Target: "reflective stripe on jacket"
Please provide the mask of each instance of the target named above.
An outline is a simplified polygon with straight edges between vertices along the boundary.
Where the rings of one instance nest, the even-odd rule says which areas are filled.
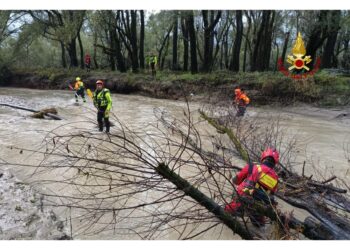
[[[278,177],[274,169],[270,168],[264,164],[258,165],[253,165],[253,168],[251,174],[249,174],[249,163],[236,175],[236,184],[238,185],[237,190],[239,195],[245,194],[244,189],[248,188],[253,189],[262,189],[268,193],[272,193],[276,192],[277,188],[278,181]]]
[[[94,105],[99,108],[105,108],[109,111],[111,108],[112,104],[112,100],[110,95],[110,91],[106,88],[104,88],[100,91],[96,90],[93,97]]]

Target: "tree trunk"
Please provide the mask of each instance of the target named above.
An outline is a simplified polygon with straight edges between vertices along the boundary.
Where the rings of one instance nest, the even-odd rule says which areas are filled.
[[[282,57],[282,62],[286,61],[285,60],[285,58],[288,46],[290,34],[290,32],[287,32],[286,35],[283,47],[282,54],[281,59]]]
[[[259,30],[255,39],[254,49],[251,64],[251,71],[264,71],[269,69],[269,63],[271,51],[272,41],[273,28],[275,15],[275,11],[268,10],[264,10],[262,16],[262,20],[260,25]]]
[[[75,38],[71,40],[68,44],[67,48],[68,54],[70,58],[70,67],[78,67],[78,62],[76,50],[76,42]]]
[[[93,58],[96,70],[97,69],[99,68],[97,61],[96,45],[97,43],[97,34],[95,31],[94,36],[94,45]]]
[[[121,48],[121,43],[115,29],[114,28],[115,36],[115,49],[117,64],[118,70],[123,73],[127,71],[127,68],[125,64],[125,60],[122,53]]]
[[[111,53],[115,47],[114,42],[115,44],[115,39],[113,39],[113,32],[111,32],[111,27],[108,27],[109,29],[110,30],[106,29],[105,32],[106,36],[108,39],[108,45],[111,51],[107,51],[110,53],[106,53],[108,56],[108,60],[110,65],[111,71],[115,71],[116,69],[115,58],[115,54],[113,53]],[[104,51],[107,52],[106,48]]]
[[[329,27],[328,31],[329,31],[327,40],[326,44],[324,48],[322,59],[322,63],[321,67],[324,68],[331,68],[335,61],[334,56],[335,58],[335,47],[340,26],[341,12],[340,10],[334,10],[336,11],[331,11],[329,23]]]
[[[186,24],[187,24],[190,41],[190,45],[191,63],[191,73],[194,74],[198,73],[197,53],[197,48],[196,35],[194,25],[194,20],[193,11],[189,11],[188,14],[188,16],[186,18]]]
[[[306,55],[307,55],[311,56],[312,60],[310,64],[309,63],[308,66],[311,70],[313,67],[313,65],[316,60],[316,54],[317,50],[321,47],[327,36],[326,37],[327,31],[327,16],[329,11],[325,10],[321,10],[318,17],[318,20],[313,28],[306,47]]]
[[[173,28],[173,26],[172,26],[168,29],[167,33],[164,38],[162,42],[158,53],[159,63],[160,69],[163,69],[164,63],[164,61],[162,64],[163,53],[164,47],[166,50],[165,55],[167,51],[167,47],[169,43],[169,37],[171,32]]]
[[[241,45],[243,33],[242,11],[243,10],[237,10],[236,13],[236,26],[237,32],[236,30],[236,35],[234,43],[233,53],[231,62],[230,69],[231,70],[235,72],[238,72],[240,67],[239,66],[240,57]]]
[[[178,70],[178,63],[177,58],[178,60],[177,54],[177,50],[178,32],[178,16],[176,11],[174,11],[174,17],[173,34],[173,48],[172,55],[173,53],[172,64],[172,69],[174,70]]]
[[[275,42],[276,50],[277,50],[276,53],[276,57],[275,62],[274,71],[277,71],[278,62],[279,56],[279,47],[277,42]]]
[[[67,68],[66,58],[65,53],[65,47],[63,42],[61,41],[60,40],[61,52],[61,58],[62,66],[63,68]]]
[[[141,24],[140,29],[140,50],[139,54],[140,68],[143,69],[145,68],[144,49],[145,30],[144,12],[143,10],[140,10],[140,20]]]
[[[138,59],[138,55],[137,36],[137,13],[135,10],[131,10],[131,20],[130,41],[132,49],[131,60],[132,58],[132,69],[134,73],[137,73],[138,71],[139,66]]]
[[[78,39],[80,51],[80,59],[81,69],[84,69],[85,65],[84,64],[84,52],[82,43],[80,35],[80,33],[79,31],[77,37]]]
[[[165,57],[167,56],[169,47],[169,40],[171,39],[166,39],[165,50],[162,56],[161,58],[160,56],[160,70],[163,70],[164,69]]]
[[[186,26],[186,20],[184,16],[182,14],[181,19],[181,26],[183,37],[184,54],[183,55],[183,71],[187,71],[188,69],[188,55],[189,39],[188,30]]]
[[[249,36],[251,28],[251,19],[248,13],[246,12],[245,12],[248,22],[248,27],[245,37],[244,53],[243,62],[243,72],[247,71],[246,70],[246,65],[247,53],[249,40]]]
[[[191,185],[191,184],[184,179],[169,168],[169,167],[162,163],[158,167],[156,170],[159,174],[174,184],[178,189],[182,190],[185,194],[189,196],[200,204],[222,221],[225,225],[233,231],[240,235],[244,239],[253,239],[253,238],[249,231],[240,223],[232,216],[225,212],[223,208],[212,200],[199,190]]]
[[[212,70],[213,60],[213,55],[214,35],[214,31],[215,27],[219,20],[221,16],[221,11],[218,11],[216,16],[214,20],[214,12],[212,9],[210,12],[210,21],[209,23],[208,16],[209,11],[207,10],[202,10],[202,15],[204,26],[204,44],[203,55],[204,53],[203,60],[203,71],[205,72],[209,72]]]

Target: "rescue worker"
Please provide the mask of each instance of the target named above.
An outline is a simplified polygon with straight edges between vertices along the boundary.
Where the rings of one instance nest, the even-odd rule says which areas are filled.
[[[247,105],[249,105],[250,101],[250,100],[243,92],[240,88],[236,88],[235,91],[235,98],[233,102],[233,105],[236,105],[237,109],[236,117],[244,116],[244,113],[245,115]]]
[[[109,113],[112,105],[112,101],[111,97],[110,92],[107,88],[104,88],[104,83],[101,79],[96,82],[96,89],[93,96],[93,101],[94,105],[97,109],[97,118],[99,129],[99,131],[103,132],[103,118],[106,128],[106,133],[109,133],[110,131]]]
[[[149,64],[151,68],[152,73],[152,77],[153,75],[155,78],[156,74],[157,58],[154,54],[150,54],[152,55],[149,58]]]
[[[84,83],[82,82],[80,77],[76,77],[76,81],[74,86],[75,94],[75,98],[77,103],[78,101],[78,96],[81,96],[83,100],[83,102],[86,102],[85,96],[85,92]]]
[[[234,214],[240,214],[243,210],[243,205],[239,198],[244,197],[248,200],[253,201],[259,201],[267,205],[271,204],[276,205],[273,194],[277,191],[278,176],[273,168],[279,163],[279,154],[277,150],[268,148],[261,154],[261,164],[248,163],[231,181],[237,186],[237,197],[229,204],[225,205],[225,211]],[[265,217],[260,215],[254,214],[254,212],[249,215],[253,224],[254,225],[259,227],[265,225]]]
[[[87,72],[89,72],[91,67],[91,58],[89,54],[86,54],[85,57],[85,66],[87,70]]]

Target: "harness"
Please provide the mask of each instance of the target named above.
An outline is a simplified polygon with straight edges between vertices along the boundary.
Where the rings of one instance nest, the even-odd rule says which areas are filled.
[[[100,109],[102,107],[106,107],[108,104],[106,98],[106,93],[109,92],[108,90],[104,88],[102,91],[97,94],[95,94],[94,99],[97,104],[97,105]],[[99,96],[102,95],[102,97]],[[106,104],[104,105],[101,104]]]
[[[251,195],[254,193],[255,189],[260,190],[268,194],[270,194],[277,184],[278,181],[266,173],[264,173],[263,174],[261,165],[257,165],[258,175],[258,179],[256,182],[248,179],[244,181],[248,184],[248,187],[243,190],[244,192],[248,191]],[[254,164],[250,162],[249,164],[248,173],[248,178],[252,175],[254,167]]]

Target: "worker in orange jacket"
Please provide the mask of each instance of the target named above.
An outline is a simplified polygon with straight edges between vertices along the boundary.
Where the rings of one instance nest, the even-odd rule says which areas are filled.
[[[244,116],[244,113],[245,115],[247,105],[249,105],[250,101],[250,100],[243,92],[240,88],[236,88],[235,91],[235,98],[233,102],[233,105],[236,105],[237,109],[236,117]]]

